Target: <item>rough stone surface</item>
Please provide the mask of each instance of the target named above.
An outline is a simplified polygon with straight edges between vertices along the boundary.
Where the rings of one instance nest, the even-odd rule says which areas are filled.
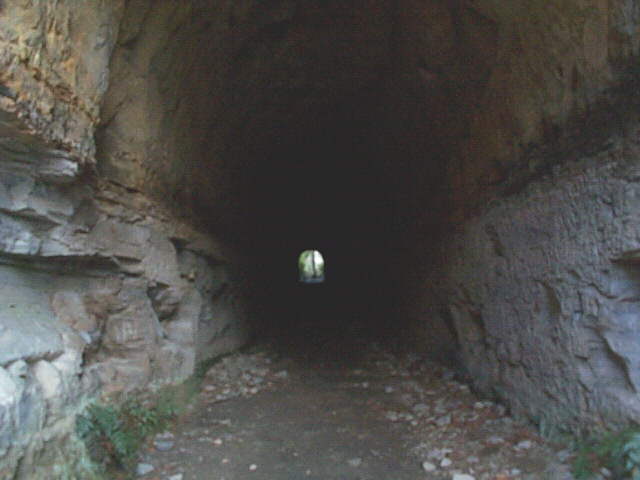
[[[0,6],[0,63],[3,67],[0,76],[0,297],[6,300],[0,303],[0,479],[93,478],[83,465],[83,447],[73,438],[75,416],[93,398],[184,380],[194,372],[197,357],[206,358],[235,348],[247,339],[241,309],[236,308],[238,322],[234,329],[228,327],[235,322],[223,304],[231,300],[217,294],[235,281],[229,279],[229,250],[193,226],[191,219],[178,217],[144,192],[122,189],[107,178],[92,178],[87,166],[95,161],[94,131],[100,120],[100,106],[108,86],[110,62],[125,2],[103,2],[79,5],[64,0],[55,5],[26,2],[3,2]],[[202,337],[214,342],[217,336],[226,343],[220,348],[196,342],[202,328],[214,327]]]
[[[558,428],[597,426],[604,417],[611,424],[622,425],[639,420],[640,356],[636,340],[640,334],[635,319],[639,313],[637,252],[640,247],[639,223],[640,200],[637,171],[640,147],[636,137],[612,137],[602,153],[582,157],[579,162],[557,166],[551,174],[526,188],[520,193],[497,202],[449,238],[439,253],[446,262],[425,285],[432,296],[423,300],[442,307],[429,313],[450,326],[459,350],[459,359],[482,391],[495,395],[511,405],[514,411],[528,414],[549,434]]]
[[[97,4],[84,3],[79,6],[77,2],[65,0],[54,4],[10,1],[3,3],[0,15],[0,40],[2,44],[0,84],[5,94],[0,98],[1,108],[18,114],[29,128],[45,139],[63,145],[82,161],[92,160],[95,149],[93,134],[99,115],[100,103],[108,85],[108,66],[118,32],[119,20],[123,12],[124,1],[101,1]],[[57,178],[69,177],[68,173],[61,173],[59,166],[53,176]],[[68,164],[61,167],[64,171],[73,172],[76,168]],[[44,177],[52,177],[47,172]]]
[[[414,225],[406,270],[420,266],[411,295],[416,336],[440,344],[441,354],[465,366],[480,389],[498,396],[542,425],[595,426],[640,421],[640,354],[637,346],[639,221],[637,120],[614,115],[638,88],[634,83],[615,103],[609,86],[618,84],[640,54],[640,8],[631,0],[512,1],[477,0],[471,4],[441,0],[357,0],[312,6],[291,0],[272,2],[115,0],[38,2],[0,1],[0,298],[0,345],[0,476],[21,479],[70,478],[81,457],[71,435],[74,415],[93,397],[186,379],[198,361],[230,351],[246,341],[246,292],[239,255],[207,231],[234,230],[246,204],[232,194],[248,190],[252,169],[263,161],[263,148],[283,136],[296,136],[319,119],[308,115],[367,91],[390,90],[380,98],[390,139],[403,145],[387,157],[414,173],[405,193],[411,206],[391,229]],[[453,227],[433,244],[432,226]],[[436,413],[444,427],[452,420],[444,410]],[[204,212],[207,218],[197,222],[193,212]],[[228,232],[229,237],[244,238],[243,232]],[[65,463],[72,471],[55,470]]]

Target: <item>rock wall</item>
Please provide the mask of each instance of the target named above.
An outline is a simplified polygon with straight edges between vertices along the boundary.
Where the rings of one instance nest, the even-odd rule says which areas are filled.
[[[477,214],[477,208],[490,200],[496,187],[518,171],[539,169],[527,157],[529,151],[537,145],[557,141],[573,117],[588,115],[606,89],[618,82],[620,73],[636,63],[640,48],[640,10],[634,1],[568,0],[559,5],[543,1],[513,1],[507,6],[493,0],[480,0],[472,2],[449,2],[445,0],[403,0],[399,6],[397,34],[397,77],[401,87],[396,89],[393,101],[401,107],[401,129],[411,129],[413,124],[424,125],[409,140],[426,136],[438,137],[448,150],[445,163],[447,181],[450,191],[447,214],[455,223]],[[413,154],[425,161],[428,154],[419,151]],[[424,209],[423,216],[431,215],[432,211]]]
[[[432,0],[425,2],[405,1],[400,11],[399,73],[406,90],[431,108],[421,112],[409,101],[398,114],[420,125],[421,134],[442,138],[445,180],[434,186],[427,209],[421,201],[413,207],[413,225],[406,237],[408,260],[401,268],[408,272],[401,296],[413,324],[412,335],[436,357],[461,364],[481,391],[498,396],[518,413],[530,416],[546,431],[591,429],[639,422],[640,414],[635,379],[640,369],[634,322],[637,289],[633,252],[638,249],[637,206],[638,122],[632,109],[637,108],[637,59],[640,43],[640,11],[635,3],[624,0],[609,2],[511,2],[508,8],[490,0],[463,4]],[[415,151],[412,155],[425,161],[425,152]]]
[[[357,94],[389,73],[390,33],[392,29],[390,2],[385,0],[330,1],[320,5],[292,0],[240,3],[230,0],[218,2],[136,0],[127,3],[121,30],[111,61],[111,79],[103,110],[103,122],[97,134],[98,148],[103,153],[98,168],[112,179],[127,187],[150,192],[186,209],[194,209],[220,230],[241,228],[252,213],[242,210],[240,195],[244,194],[269,149],[295,138],[314,111]]]
[[[141,188],[123,188],[108,173],[97,174],[105,149],[96,153],[94,133],[100,121],[101,105],[108,86],[110,61],[126,2],[58,2],[2,2],[0,9],[0,161],[0,391],[0,478],[38,479],[63,478],[91,478],[81,446],[74,438],[75,417],[90,400],[181,381],[193,374],[195,363],[239,347],[247,338],[241,259],[202,230],[186,215],[179,216]]]
[[[637,114],[611,116],[612,128],[585,136],[586,126],[578,137],[584,142],[561,151],[546,150],[536,153],[557,161],[545,173],[518,190],[495,198],[482,212],[448,233],[433,251],[435,260],[418,296],[420,308],[413,311],[421,337],[437,353],[448,343],[447,354],[462,365],[478,389],[488,395],[497,396],[515,412],[533,418],[547,434],[624,426],[640,420],[639,382],[640,352],[638,345],[639,284],[638,255],[640,248],[639,208],[640,204],[640,144],[637,133],[640,126]],[[607,112],[630,110],[638,103],[633,95],[624,96],[628,108],[618,106]],[[598,137],[599,142],[584,141]]]

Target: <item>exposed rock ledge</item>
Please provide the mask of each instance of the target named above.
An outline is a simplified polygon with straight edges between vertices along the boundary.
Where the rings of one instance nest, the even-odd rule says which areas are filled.
[[[0,304],[0,475],[3,479],[19,465],[18,478],[51,478],[46,466],[66,464],[71,469],[79,456],[72,448],[58,448],[74,429],[73,416],[93,397],[183,380],[193,373],[196,362],[238,347],[246,340],[243,305],[238,301],[242,287],[228,265],[234,254],[141,194],[89,178],[76,160],[26,132],[15,116],[5,112],[0,115],[0,130],[2,134],[0,172],[0,295],[4,300]],[[34,458],[46,449],[47,455],[36,462]]]

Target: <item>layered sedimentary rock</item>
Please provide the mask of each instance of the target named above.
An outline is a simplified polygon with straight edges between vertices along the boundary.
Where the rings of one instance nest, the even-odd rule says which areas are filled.
[[[184,380],[193,373],[196,362],[238,347],[246,338],[241,282],[230,264],[235,254],[201,231],[184,215],[180,218],[149,195],[151,190],[124,188],[105,175],[97,177],[94,132],[100,121],[100,107],[109,81],[109,64],[120,26],[124,2],[83,3],[71,2],[3,2],[0,18],[1,61],[3,66],[0,76],[0,346],[0,478],[66,478],[90,475],[82,463],[82,447],[74,440],[75,416],[92,399]]]

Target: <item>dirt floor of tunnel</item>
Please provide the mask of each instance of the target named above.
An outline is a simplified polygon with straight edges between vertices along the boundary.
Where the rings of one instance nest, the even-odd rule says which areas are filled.
[[[332,342],[315,342],[304,354],[300,349],[283,352],[265,344],[220,360],[207,373],[200,393],[186,416],[171,431],[156,437],[139,460],[154,470],[140,477],[151,480],[234,480],[253,479],[276,480],[379,480],[450,479],[463,480],[570,479],[567,452],[546,443],[528,426],[509,417],[502,406],[476,398],[468,386],[456,380],[452,372],[417,355],[392,353],[373,341],[350,346],[348,356],[343,344],[334,338]]]

